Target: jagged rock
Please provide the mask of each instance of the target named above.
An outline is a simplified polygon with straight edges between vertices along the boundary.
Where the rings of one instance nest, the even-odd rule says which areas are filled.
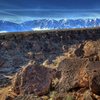
[[[93,41],[87,41],[85,45],[84,46],[83,50],[84,52],[84,56],[87,57],[91,56],[96,54],[96,49],[95,42]]]
[[[29,64],[27,65],[18,72],[15,76],[12,83],[13,83],[13,87],[12,89],[15,93],[20,94],[30,94],[32,93],[36,95],[42,95],[48,93],[48,92],[50,88],[51,81],[53,77],[53,70],[46,68],[43,66],[41,66],[37,64]]]
[[[75,59],[65,59],[62,61],[61,62],[58,67],[57,71],[60,72],[61,72],[61,74],[60,79],[58,84],[57,89],[59,92],[66,92],[76,88],[84,87],[88,87],[89,82],[88,80],[88,76],[86,72],[86,67],[89,62],[87,59],[81,59],[77,58]]]
[[[76,89],[84,88],[82,87],[88,88],[94,93],[98,95],[100,95],[100,61],[91,62],[86,59],[81,59],[75,58],[77,59],[65,59],[62,61],[61,62],[58,67],[57,71],[60,73],[61,73],[59,77],[61,77],[58,79],[60,79],[58,84],[57,86],[57,90],[60,92],[66,92]]]
[[[90,78],[89,81],[90,88],[92,92],[98,95],[100,95],[100,61],[95,61],[97,62],[92,62],[88,65],[87,69],[88,68],[87,72],[88,72]]]

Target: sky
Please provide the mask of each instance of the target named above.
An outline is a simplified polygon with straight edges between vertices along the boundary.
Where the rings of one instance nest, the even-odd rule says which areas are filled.
[[[0,21],[1,19],[8,20],[13,20],[17,22],[23,20],[23,21],[27,20],[31,20],[39,18],[57,18],[55,19],[64,18],[88,18],[86,17],[92,18],[90,17],[96,18],[100,18],[100,0],[0,0]]]
[[[0,9],[100,9],[100,0],[0,0]]]

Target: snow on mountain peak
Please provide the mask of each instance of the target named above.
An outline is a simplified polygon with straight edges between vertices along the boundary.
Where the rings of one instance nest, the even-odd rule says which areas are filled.
[[[95,19],[97,18],[93,19],[69,19],[65,18],[63,19],[58,19],[60,20],[52,19],[43,19],[31,20],[20,23],[19,24],[17,23],[12,22],[8,21],[0,20],[0,31],[5,30],[3,31],[10,32],[15,32],[26,31],[30,31],[34,30],[35,31],[40,30],[44,30],[57,29],[61,29],[76,28],[95,27],[99,27],[100,25],[100,20],[99,18]]]

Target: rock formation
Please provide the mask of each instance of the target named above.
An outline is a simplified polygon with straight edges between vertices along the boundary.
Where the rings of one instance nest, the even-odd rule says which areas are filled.
[[[78,59],[65,59],[62,61],[61,62],[58,67],[57,71],[60,71],[61,72],[61,76],[59,81],[58,88],[59,92],[67,92],[73,90],[77,88],[78,89],[79,87],[79,89],[83,87],[87,87],[89,86],[89,82],[88,78],[89,78],[86,72],[86,68],[88,64],[89,63],[87,59],[80,59],[76,58]]]
[[[13,82],[13,90],[15,93],[24,95],[25,94],[32,94],[32,93],[36,95],[43,95],[47,93],[48,93],[48,92],[50,88],[51,82],[53,78],[53,70],[46,68],[43,66],[42,66],[35,64],[29,64],[25,66],[17,73],[16,74],[14,78],[12,84]]]

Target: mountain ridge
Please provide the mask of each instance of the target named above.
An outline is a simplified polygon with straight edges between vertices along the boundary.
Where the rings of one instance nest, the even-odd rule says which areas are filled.
[[[21,23],[12,22],[8,21],[0,20],[0,32],[17,32],[26,31],[30,31],[34,30],[32,31],[41,30],[46,30],[61,29],[66,29],[79,28],[98,27],[100,26],[100,19],[98,18],[96,19],[62,19],[58,20],[52,19],[39,19],[30,21],[26,21]]]

